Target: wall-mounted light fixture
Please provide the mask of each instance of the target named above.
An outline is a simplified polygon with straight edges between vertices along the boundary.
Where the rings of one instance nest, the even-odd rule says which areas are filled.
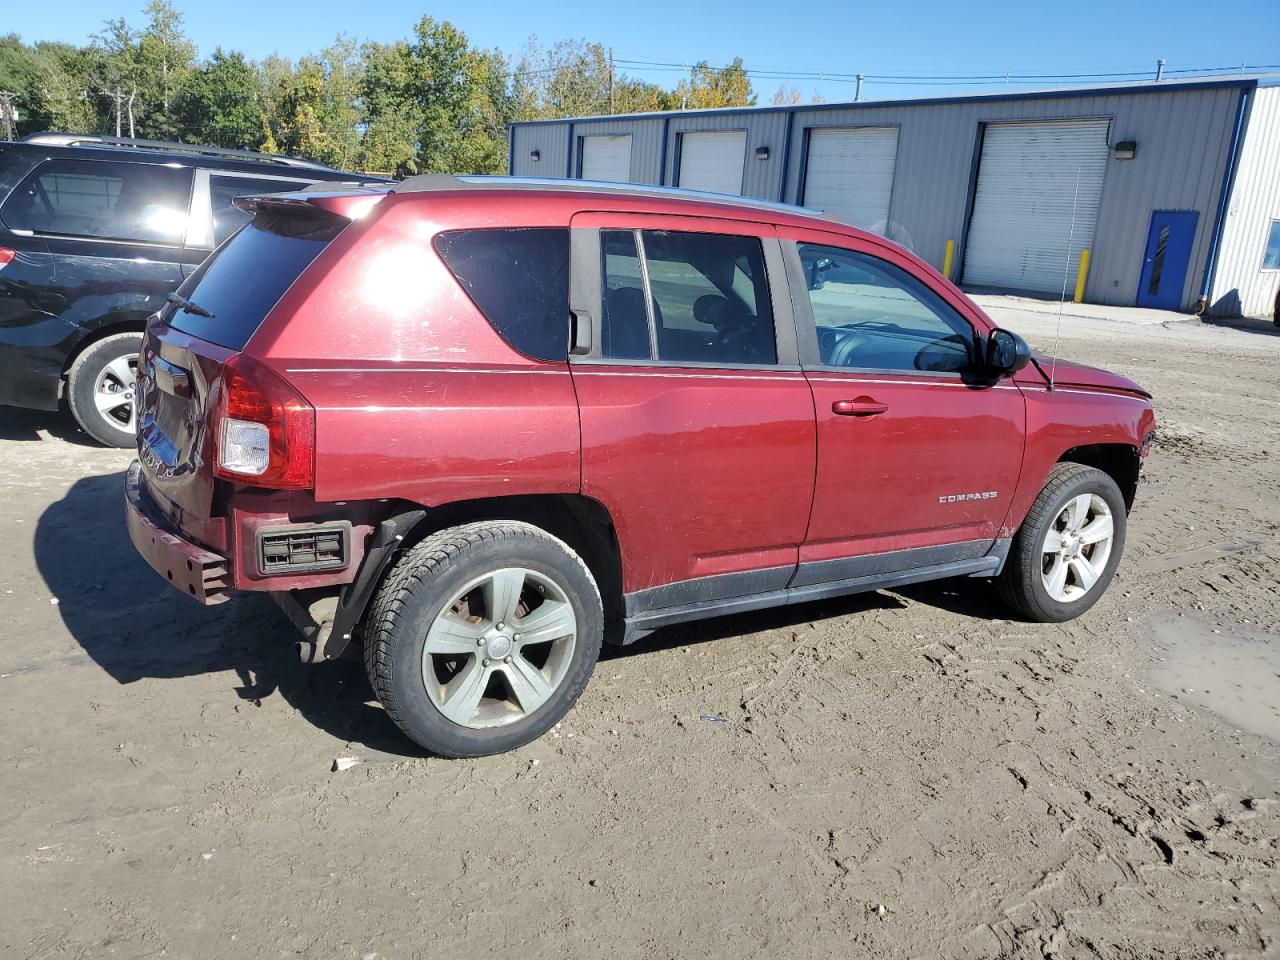
[[[540,150],[535,149],[530,152],[530,156],[531,160],[535,162],[540,160]]]
[[[1136,155],[1136,141],[1129,140],[1116,143],[1114,150],[1114,157],[1119,160],[1128,160],[1133,159]]]
[[[771,154],[768,146],[758,146],[755,151],[755,155],[758,160],[767,160]]]

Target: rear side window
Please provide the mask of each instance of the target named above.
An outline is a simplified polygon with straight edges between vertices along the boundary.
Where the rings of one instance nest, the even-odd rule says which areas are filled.
[[[283,215],[263,211],[213,255],[177,291],[210,317],[183,307],[175,307],[169,325],[193,336],[235,350],[241,350],[284,293],[349,221],[340,218],[315,216]]]
[[[601,356],[612,359],[647,359],[673,363],[710,363],[736,366],[777,364],[777,354],[773,315],[761,243],[758,238],[704,233],[605,230],[601,232],[603,288]]]
[[[489,323],[517,350],[537,359],[563,361],[567,358],[569,323],[569,230],[561,228],[522,228],[449,231],[436,236],[435,247],[443,261]]]
[[[8,228],[30,230],[36,233],[164,244],[178,246],[184,242],[187,228],[192,177],[190,169],[153,164],[88,160],[57,159],[44,162],[13,191],[0,209],[0,214]]]
[[[288,180],[272,178],[233,177],[214,174],[210,179],[210,194],[213,223],[213,246],[219,245],[250,219],[250,215],[234,205],[232,201],[237,197],[303,190],[311,181]]]

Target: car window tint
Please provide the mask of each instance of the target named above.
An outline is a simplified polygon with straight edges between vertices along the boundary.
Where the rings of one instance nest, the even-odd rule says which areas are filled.
[[[567,357],[569,324],[569,231],[562,228],[455,230],[437,235],[434,245],[444,262],[487,320],[511,345],[527,355],[546,360],[563,360]]]
[[[190,198],[191,170],[155,164],[90,160],[55,159],[44,162],[15,189],[0,209],[0,217],[10,229],[23,229],[45,234],[181,245],[186,235]]]
[[[250,219],[250,215],[234,205],[233,201],[236,197],[295,191],[300,190],[309,185],[310,181],[263,178],[235,177],[213,175],[210,179],[210,194],[213,223],[213,240],[215,246],[219,245]]]
[[[706,362],[739,365],[773,364],[777,362],[776,342],[762,247],[757,238],[689,232],[643,231],[642,238],[652,297],[658,359],[673,362]]]
[[[242,349],[277,302],[348,221],[341,219],[306,215],[259,212],[248,225],[202,263],[199,269],[180,286],[177,292],[213,316],[205,316],[182,307],[171,307],[170,326],[199,338],[235,350]]]
[[[823,365],[880,370],[958,372],[968,369],[972,359],[973,327],[921,280],[893,264],[865,254],[828,246],[800,243],[798,247],[818,336],[820,360]]]
[[[601,356],[613,359],[651,359],[649,328],[643,286],[643,280],[635,234],[631,231],[601,231],[601,248],[603,279],[601,337]]]

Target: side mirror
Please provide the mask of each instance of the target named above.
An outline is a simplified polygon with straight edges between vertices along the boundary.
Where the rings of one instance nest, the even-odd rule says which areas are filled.
[[[999,376],[1009,376],[1027,366],[1031,358],[1031,349],[1022,337],[1010,331],[998,328],[990,333],[987,343],[986,356],[986,365],[989,371]]]

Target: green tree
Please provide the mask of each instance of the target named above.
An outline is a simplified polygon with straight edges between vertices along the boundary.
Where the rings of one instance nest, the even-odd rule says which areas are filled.
[[[757,100],[740,56],[728,66],[720,69],[710,67],[705,60],[692,67],[690,80],[679,82],[673,98],[682,109],[703,109],[725,107],[754,106]]]
[[[24,132],[46,130],[82,133],[98,133],[107,130],[106,122],[110,111],[96,89],[97,82],[103,71],[100,51],[93,47],[80,47],[58,42],[43,42],[36,45],[33,51],[38,73],[35,89],[31,93],[22,127]]]
[[[175,107],[175,117],[178,133],[184,139],[192,142],[232,148],[255,149],[264,141],[266,133],[265,116],[262,107],[262,88],[259,74],[240,52],[226,53],[218,48],[208,61],[190,72],[178,92]]]
[[[195,63],[196,47],[182,31],[182,15],[166,0],[150,0],[146,8],[148,23],[138,36],[135,56],[137,79],[145,111],[140,121],[142,135],[158,139],[171,139],[178,134],[178,123],[174,110],[177,93]]]
[[[138,34],[122,17],[105,22],[103,29],[93,38],[91,46],[97,54],[98,65],[94,76],[88,78],[94,93],[105,100],[113,125],[112,133],[133,137],[137,131],[136,117],[146,114],[146,105],[138,99],[141,71],[138,55]]]
[[[505,125],[512,115],[506,63],[500,54],[472,49],[465,35],[451,24],[425,17],[416,26],[412,42],[365,45],[363,81],[360,86],[366,126],[363,155],[364,169],[408,174],[426,172],[489,173],[505,170]]]

